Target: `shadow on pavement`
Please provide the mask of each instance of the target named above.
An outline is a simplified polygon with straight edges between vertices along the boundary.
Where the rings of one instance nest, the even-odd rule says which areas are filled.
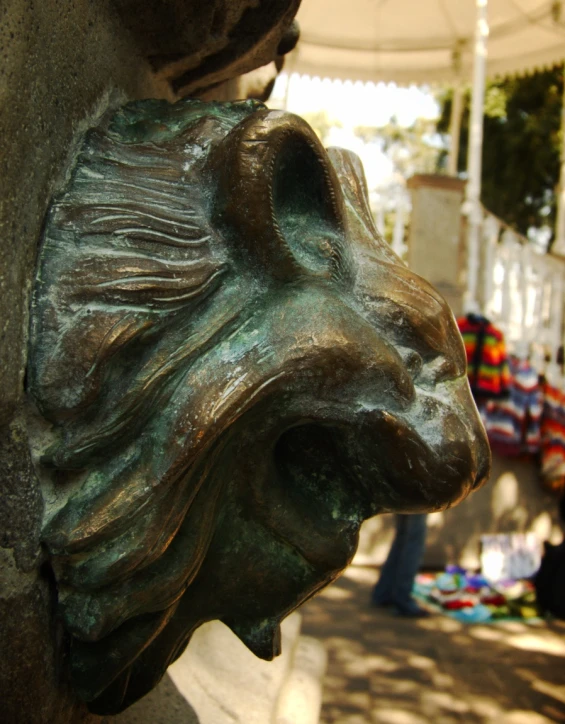
[[[405,619],[369,606],[370,591],[378,576],[375,569],[351,566],[338,581],[303,607],[303,633],[317,637],[326,645],[330,658],[325,681],[322,724],[533,724],[565,721],[565,624],[557,622],[531,625],[519,622],[468,625],[438,614],[426,619],[414,620]]]

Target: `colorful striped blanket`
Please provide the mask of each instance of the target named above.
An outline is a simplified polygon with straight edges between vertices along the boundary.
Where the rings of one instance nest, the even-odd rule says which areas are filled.
[[[515,456],[525,454],[532,455],[539,452],[541,440],[541,421],[543,405],[543,396],[538,373],[527,360],[522,360],[511,356],[509,360],[510,375],[509,394],[507,399],[488,401],[482,410],[484,423],[492,448],[501,454]]]
[[[468,375],[471,388],[476,400],[480,401],[508,396],[510,378],[508,360],[503,335],[488,319],[479,315],[470,314],[457,320],[458,326],[463,339],[467,356]]]

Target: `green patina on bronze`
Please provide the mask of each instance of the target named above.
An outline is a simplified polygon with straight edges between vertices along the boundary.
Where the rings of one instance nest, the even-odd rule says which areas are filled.
[[[59,609],[71,638],[70,664],[74,685],[94,713],[116,713],[153,688],[202,621],[223,620],[258,656],[269,659],[278,653],[280,620],[320,588],[333,580],[354,556],[360,522],[378,512],[439,510],[455,503],[485,480],[489,461],[487,442],[466,382],[464,350],[451,314],[442,297],[401,263],[379,238],[370,216],[361,166],[354,155],[335,148],[326,152],[304,120],[251,102],[228,104],[143,102],[127,105],[86,135],[63,193],[53,201],[46,221],[33,304],[28,388],[34,407],[34,450],[46,506],[43,539],[58,583]]]

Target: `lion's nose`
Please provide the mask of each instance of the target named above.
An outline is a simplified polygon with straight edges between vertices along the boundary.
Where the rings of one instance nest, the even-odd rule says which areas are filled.
[[[476,457],[478,464],[477,474],[472,485],[472,490],[476,490],[486,483],[490,475],[491,463],[491,458],[490,447],[486,435],[482,429],[479,436],[479,440],[476,451]]]

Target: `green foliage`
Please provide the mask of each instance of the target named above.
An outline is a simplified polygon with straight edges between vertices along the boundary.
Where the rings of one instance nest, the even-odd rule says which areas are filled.
[[[560,129],[563,87],[563,68],[559,67],[526,77],[509,79],[489,84],[486,91],[482,167],[482,201],[485,206],[522,234],[527,234],[529,227],[554,226],[556,207],[556,189],[559,178],[561,135]],[[457,168],[462,171],[467,168],[470,96],[468,92],[462,122],[461,141]],[[440,98],[441,114],[437,129],[442,133],[448,133],[452,93],[448,92]]]
[[[338,121],[331,118],[328,114],[326,110],[321,110],[313,112],[301,114],[304,119],[314,130],[324,145],[327,145],[327,141],[330,130],[334,127],[341,127],[341,123]]]
[[[435,121],[419,118],[409,127],[400,126],[395,117],[392,117],[387,125],[378,128],[360,126],[355,129],[355,134],[367,143],[374,142],[379,142],[383,152],[392,162],[396,172],[406,178],[418,173],[433,173],[437,170],[438,158],[441,150],[437,143],[436,126]]]

